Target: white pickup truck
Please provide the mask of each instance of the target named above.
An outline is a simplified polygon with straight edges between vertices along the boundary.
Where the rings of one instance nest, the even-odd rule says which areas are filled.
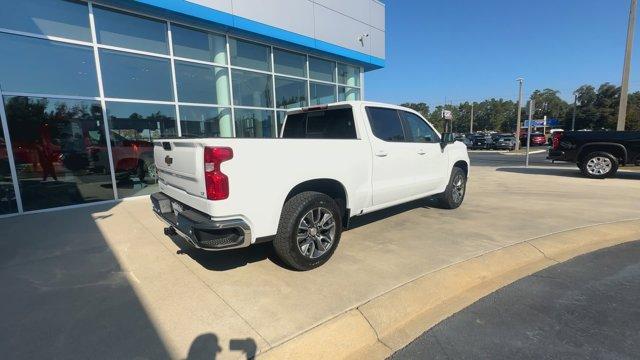
[[[451,133],[440,134],[416,111],[394,105],[357,101],[299,109],[288,112],[281,131],[281,138],[273,139],[216,138],[194,139],[167,139],[154,142],[154,152],[160,191],[151,196],[155,213],[169,225],[164,231],[168,235],[178,234],[194,247],[205,250],[219,250],[244,247],[272,240],[277,256],[296,270],[308,270],[324,264],[337,248],[342,231],[348,227],[349,218],[436,194],[442,207],[452,209],[459,207],[464,199],[469,167],[469,160],[465,144],[455,141]]]

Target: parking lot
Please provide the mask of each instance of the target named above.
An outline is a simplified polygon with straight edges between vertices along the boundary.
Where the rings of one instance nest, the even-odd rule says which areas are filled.
[[[431,272],[499,248],[544,235],[591,225],[640,218],[640,173],[623,169],[615,179],[599,180],[582,178],[576,166],[546,163],[543,154],[534,154],[531,168],[522,168],[523,156],[488,152],[471,154],[472,167],[467,197],[462,207],[454,212],[435,208],[430,200],[419,201],[368,215],[354,221],[354,228],[345,233],[333,258],[323,267],[304,273],[289,270],[276,260],[268,243],[243,250],[215,253],[192,251],[178,238],[168,238],[163,233],[163,225],[153,216],[148,199],[142,198],[113,204],[0,219],[3,235],[0,241],[0,277],[4,285],[0,291],[3,300],[0,348],[7,358],[134,358],[199,358],[217,353],[220,358],[239,358],[265,351],[378,296]]]

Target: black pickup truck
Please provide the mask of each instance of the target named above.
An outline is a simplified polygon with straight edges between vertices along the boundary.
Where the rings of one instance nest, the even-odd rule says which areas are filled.
[[[554,133],[552,140],[552,146],[549,150],[547,158],[556,161],[564,161],[576,163],[584,175],[591,178],[604,178],[612,176],[617,172],[619,166],[630,165],[640,165],[640,131],[566,131]]]

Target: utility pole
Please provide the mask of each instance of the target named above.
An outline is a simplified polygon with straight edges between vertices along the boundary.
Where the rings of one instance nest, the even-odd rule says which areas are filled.
[[[523,94],[523,83],[524,79],[523,78],[519,78],[515,80],[519,83],[519,91],[518,106],[517,113],[516,134],[516,144],[515,149],[517,152],[520,148],[520,139],[521,117],[522,102]]]
[[[636,17],[637,0],[631,0],[631,6],[630,6],[626,45],[624,62],[622,80],[619,109],[617,128],[618,131],[624,131],[625,127],[627,105],[629,81],[630,65]]]
[[[571,130],[574,131],[575,131],[576,112],[577,102],[577,94],[578,93],[574,92],[574,99],[573,108],[572,123]]]
[[[529,156],[530,146],[531,132],[531,128],[533,117],[534,101],[532,98],[530,101],[529,107],[527,136],[526,139],[527,142],[526,147],[526,158],[525,167],[529,167]]]
[[[473,133],[474,115],[474,104],[472,101],[471,106],[470,123],[470,133]]]

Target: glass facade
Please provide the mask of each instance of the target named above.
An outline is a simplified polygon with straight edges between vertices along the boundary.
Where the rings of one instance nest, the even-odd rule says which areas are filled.
[[[0,131],[0,215],[108,200],[148,194],[157,191],[157,178],[153,160],[153,140],[169,137],[277,137],[286,114],[286,109],[361,98],[361,67],[170,21],[80,0],[38,0],[22,1],[0,0],[0,113],[2,120]]]

